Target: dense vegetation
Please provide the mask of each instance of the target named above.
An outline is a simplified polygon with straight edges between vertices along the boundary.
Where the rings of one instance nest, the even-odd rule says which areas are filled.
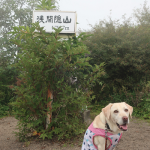
[[[45,137],[52,138],[53,134],[57,134],[59,138],[67,137],[68,139],[72,135],[76,135],[83,132],[83,129],[80,124],[81,120],[80,114],[83,106],[87,105],[93,97],[91,97],[91,88],[94,84],[98,77],[100,77],[103,73],[103,62],[99,65],[91,66],[89,63],[90,58],[84,56],[89,53],[86,46],[78,39],[84,39],[84,34],[81,34],[78,38],[74,37],[67,40],[60,40],[58,34],[63,29],[55,29],[55,33],[48,34],[40,27],[38,23],[34,23],[31,27],[14,27],[14,31],[11,33],[14,35],[13,42],[20,47],[21,53],[18,54],[18,62],[13,65],[20,73],[18,78],[18,82],[17,86],[12,86],[13,90],[14,90],[17,97],[15,102],[12,102],[12,105],[15,111],[15,117],[20,121],[18,125],[19,127],[19,134],[20,140],[24,140],[29,133],[35,131],[41,134],[40,137],[44,139]],[[71,77],[77,77],[79,83],[78,87],[73,84],[69,81]],[[52,114],[51,121],[47,129],[47,114]],[[53,95],[53,101],[48,95],[49,91],[52,91]],[[52,109],[47,103],[52,102]],[[88,72],[88,74],[84,74],[84,70]],[[36,30],[39,33],[35,33]],[[88,69],[91,70],[89,73]],[[18,36],[20,38],[18,41]]]
[[[87,33],[93,36],[81,33],[78,37],[69,38],[65,40],[60,39],[58,35],[61,29],[56,30],[54,34],[46,34],[45,31],[36,24],[31,24],[31,17],[32,11],[35,7],[41,9],[49,9],[54,7],[46,0],[42,0],[39,4],[36,0],[26,1],[26,4],[19,1],[15,1],[1,0],[1,7],[0,11],[2,15],[0,23],[1,36],[0,43],[0,100],[0,117],[12,114],[20,121],[19,127],[20,131],[18,134],[21,140],[25,139],[28,133],[35,131],[40,133],[41,138],[52,138],[55,133],[59,138],[70,137],[70,135],[77,135],[83,131],[80,125],[80,111],[83,110],[83,106],[88,105],[90,110],[99,110],[110,102],[118,102],[125,101],[134,107],[134,115],[139,117],[144,116],[145,119],[150,119],[150,44],[150,10],[145,1],[142,8],[134,10],[134,15],[136,22],[132,23],[132,19],[125,19],[121,22],[110,19],[101,21],[97,24]],[[47,96],[48,89],[52,91],[54,97],[51,112],[47,107],[47,103],[51,101]],[[52,113],[52,122],[46,130],[46,112]],[[17,25],[13,16],[9,17],[10,11],[10,7],[20,20]],[[77,77],[78,81],[74,84],[70,84],[70,77]],[[18,16],[23,13],[25,17],[21,18]],[[40,34],[35,34],[34,30],[38,30]],[[20,2],[19,7],[16,7],[16,2]],[[5,1],[7,4],[7,9],[4,7]],[[12,28],[15,24],[19,27]],[[11,34],[7,33],[13,30]]]
[[[10,65],[17,62],[16,56],[20,50],[20,48],[12,43],[9,39],[13,38],[11,34],[7,33],[11,32],[14,26],[31,26],[32,20],[32,16],[33,10],[36,8],[40,8],[41,6],[42,1],[44,6],[45,4],[48,8],[48,3],[52,1],[52,5],[51,9],[54,9],[54,4],[58,3],[57,2],[56,0],[48,0],[50,1],[44,0],[23,0],[25,1],[19,0],[1,0],[0,3],[0,12],[1,16],[0,21],[0,117],[4,115],[8,115],[9,112],[10,114],[12,109],[11,106],[7,104],[15,99],[15,95],[13,92],[9,87],[9,85],[16,84],[17,81],[16,78],[18,74],[17,70],[13,67]],[[57,6],[55,9],[58,9]]]
[[[96,96],[94,102],[102,103],[103,101],[112,102],[125,101],[134,106],[136,115],[140,115],[145,117],[146,118],[150,118],[150,112],[149,114],[150,109],[149,94],[150,93],[149,89],[150,73],[150,35],[150,10],[146,2],[145,2],[142,8],[134,11],[134,15],[138,23],[132,23],[132,18],[128,19],[124,18],[123,19],[122,23],[118,21],[114,21],[110,18],[107,22],[107,20],[100,21],[99,24],[96,24],[89,33],[93,34],[85,43],[88,47],[91,53],[90,56],[92,59],[90,62],[91,65],[99,64],[102,62],[106,62],[105,69],[106,74],[99,80],[103,81],[103,85],[97,84],[93,89],[94,93]],[[138,108],[139,114],[135,109]]]
[[[75,36],[71,38],[65,39],[61,39],[59,36],[59,32],[63,29],[55,29],[55,33],[46,33],[42,27],[40,27],[38,23],[35,23],[30,26],[24,26],[14,27],[10,33],[13,38],[11,38],[11,42],[20,49],[18,50],[16,61],[10,66],[15,68],[18,73],[16,84],[17,85],[13,84],[9,86],[14,92],[15,94],[14,100],[9,103],[12,108],[13,113],[19,121],[18,126],[19,131],[20,132],[16,133],[21,141],[25,140],[29,133],[37,133],[41,136],[39,137],[45,139],[45,137],[52,139],[53,135],[58,135],[58,139],[67,138],[82,133],[84,129],[81,124],[81,115],[82,111],[87,104],[94,98],[94,96],[90,96],[92,92],[91,88],[95,83],[98,77],[100,77],[103,73],[103,67],[104,63],[97,65],[93,66],[89,64],[90,58],[86,55],[90,54],[86,47],[83,43],[83,40],[87,37],[85,34],[81,34],[77,37]],[[50,9],[53,7],[50,2],[48,6],[46,0],[42,0],[42,8]],[[71,77],[77,77],[78,81],[76,85],[70,82]],[[50,93],[54,94],[53,95],[53,99],[51,99]],[[47,116],[49,117],[47,121]],[[50,121],[50,124],[47,122]]]

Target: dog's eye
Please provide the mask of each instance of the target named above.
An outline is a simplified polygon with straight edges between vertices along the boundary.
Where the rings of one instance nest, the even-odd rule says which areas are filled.
[[[118,113],[118,110],[115,110],[114,113]]]
[[[128,112],[128,109],[125,109],[125,112]]]

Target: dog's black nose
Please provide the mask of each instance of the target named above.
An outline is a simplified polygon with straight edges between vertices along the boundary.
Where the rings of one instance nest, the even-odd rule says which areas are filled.
[[[126,123],[128,122],[128,117],[124,116],[123,118],[123,122]]]

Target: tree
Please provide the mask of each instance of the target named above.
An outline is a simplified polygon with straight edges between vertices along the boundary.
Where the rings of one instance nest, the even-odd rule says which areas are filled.
[[[39,26],[39,23],[34,23],[29,26],[24,26],[14,27],[11,33],[13,37],[11,41],[20,48],[20,50],[17,56],[18,60],[13,66],[20,72],[19,76],[17,80],[17,86],[11,86],[17,96],[16,101],[12,103],[15,110],[15,116],[19,121],[18,125],[19,131],[18,135],[20,140],[24,140],[27,138],[28,134],[34,131],[40,133],[40,138],[52,138],[54,134],[58,135],[58,138],[69,138],[72,136],[79,134],[83,132],[83,128],[80,124],[80,114],[83,106],[88,104],[94,97],[90,97],[91,93],[92,93],[91,88],[94,84],[96,79],[103,74],[103,64],[92,67],[89,63],[90,58],[85,55],[89,53],[86,46],[81,41],[85,39],[86,35],[82,34],[77,37],[75,37],[64,40],[58,37],[62,29],[61,28],[55,29],[55,33],[49,34],[45,32],[43,28]],[[41,0],[42,3],[39,9],[49,9],[54,8],[52,4],[48,2],[52,1]],[[77,77],[81,84],[78,87],[74,85],[70,84],[69,78],[72,76]],[[53,100],[52,109],[48,106],[49,102],[52,103],[52,101],[48,94],[53,90]],[[48,125],[46,121],[47,115],[52,113],[53,114],[51,119],[51,123]],[[84,70],[89,74],[83,74]]]
[[[8,104],[13,98],[14,100],[15,96],[12,91],[8,86],[9,85],[14,84],[16,81],[16,77],[17,77],[19,72],[17,72],[14,68],[9,65],[12,64],[16,62],[16,56],[20,49],[19,47],[11,43],[10,39],[13,38],[12,34],[7,34],[12,31],[12,27],[15,26],[31,26],[32,18],[32,12],[35,8],[36,7],[42,3],[42,1],[36,0],[23,0],[25,1],[19,0],[1,0],[0,3],[0,15],[1,13],[0,22],[0,107],[2,108],[7,106],[8,108]],[[55,5],[56,1],[57,0],[53,0],[53,6]],[[2,110],[1,113],[2,115]]]
[[[144,3],[141,8],[135,9],[133,14],[138,24],[143,25],[141,26],[150,25],[150,9],[148,5],[147,6],[147,1],[144,1]]]
[[[92,67],[89,63],[90,58],[84,55],[89,53],[86,46],[81,41],[85,37],[83,33],[78,37],[76,37],[64,40],[60,39],[58,35],[62,29],[55,29],[55,33],[48,34],[40,27],[38,23],[34,23],[30,28],[29,26],[23,27],[14,27],[14,31],[12,33],[15,37],[11,40],[21,48],[22,53],[18,53],[18,63],[15,64],[15,66],[21,73],[18,82],[18,86],[14,86],[15,93],[18,95],[16,101],[12,103],[16,111],[16,117],[19,121],[19,134],[20,140],[24,140],[30,132],[36,131],[41,134],[40,137],[44,139],[45,137],[49,138],[53,138],[53,134],[58,135],[58,138],[69,138],[72,136],[77,135],[83,132],[83,129],[80,123],[80,111],[82,110],[82,106],[87,105],[93,97],[90,97],[91,93],[90,89],[94,84],[96,79],[103,74],[103,64]],[[69,79],[70,75],[77,77],[82,83],[76,92],[75,85],[70,84]],[[47,106],[47,103],[52,100],[47,97],[47,92],[49,88],[53,93],[54,97],[52,107],[51,111]],[[46,118],[49,111],[53,113],[53,116],[51,122],[46,130]],[[88,68],[92,71],[85,75],[84,76],[83,71]],[[18,36],[21,37],[18,41]],[[35,33],[36,30],[39,33]],[[89,89],[86,91],[83,89]]]
[[[13,26],[30,26],[32,22],[32,12],[36,7],[37,9],[37,5],[40,6],[43,1],[41,0],[23,0],[25,1],[19,0],[1,0],[0,3],[0,12],[1,16],[0,21],[0,53],[4,55],[5,57],[5,61],[9,62],[10,60],[10,63],[14,62],[14,56],[15,58],[17,54],[16,52],[20,49],[10,43],[11,34],[8,34],[12,29]],[[55,4],[56,3],[58,2],[56,0],[52,0],[53,4],[53,8]],[[48,3],[51,0],[44,0],[47,5]],[[57,9],[56,7],[55,9]]]
[[[105,69],[107,75],[100,79],[103,80],[105,84],[103,91],[105,95],[113,94],[113,89],[116,89],[117,93],[122,87],[124,87],[133,92],[135,88],[139,87],[139,90],[141,90],[143,86],[145,80],[148,81],[150,80],[150,59],[149,61],[150,53],[150,49],[149,51],[150,46],[149,39],[150,41],[149,33],[150,35],[149,16],[149,7],[146,7],[145,3],[142,10],[138,10],[137,16],[140,21],[140,24],[133,24],[129,19],[125,19],[123,23],[121,24],[117,21],[108,20],[101,21],[96,25],[92,29],[90,33],[94,34],[85,42],[91,52],[90,56],[92,59],[89,63],[93,65],[95,64],[99,64],[102,62],[106,62]],[[95,95],[97,95],[97,100],[103,99],[102,94],[98,94],[102,87],[99,83],[98,85],[94,87]]]

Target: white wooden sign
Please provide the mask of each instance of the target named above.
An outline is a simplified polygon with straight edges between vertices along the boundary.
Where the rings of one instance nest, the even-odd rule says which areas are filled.
[[[41,10],[36,10],[34,11],[33,12],[33,21],[32,21],[33,23],[38,22],[39,22],[39,23],[42,28],[43,26],[47,33],[48,32],[54,32],[53,26],[55,28],[61,27],[60,26],[64,29],[59,33],[76,33],[76,25],[77,19],[76,21],[77,15],[76,17],[76,12],[59,11],[55,11]]]

